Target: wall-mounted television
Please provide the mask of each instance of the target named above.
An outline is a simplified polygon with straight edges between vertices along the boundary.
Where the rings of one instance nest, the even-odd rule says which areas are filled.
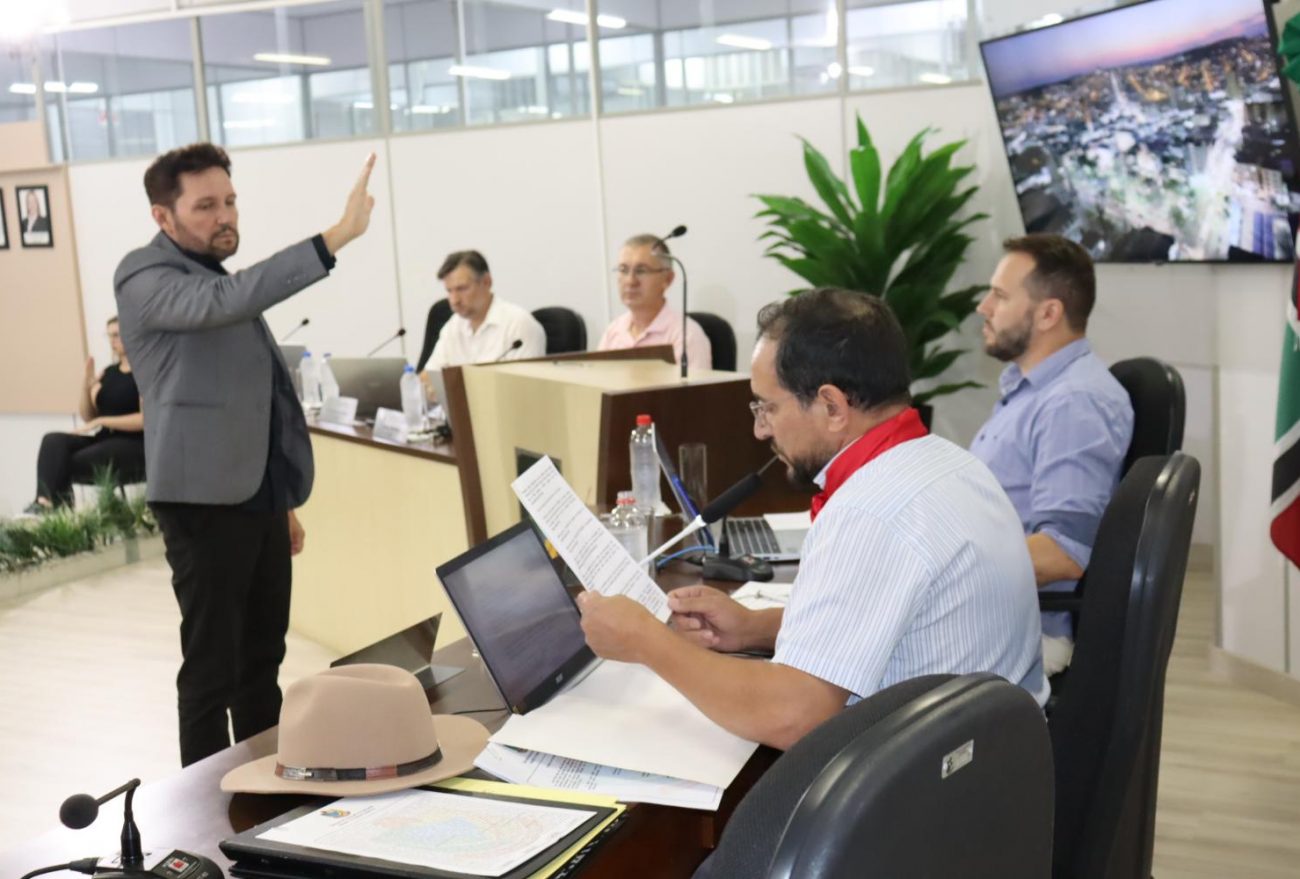
[[[1300,214],[1300,156],[1294,120],[1281,79],[1265,0],[1149,0],[981,43],[981,50],[1026,231],[1058,233],[1084,245],[1098,262],[1278,262],[1295,260],[1295,235]]]

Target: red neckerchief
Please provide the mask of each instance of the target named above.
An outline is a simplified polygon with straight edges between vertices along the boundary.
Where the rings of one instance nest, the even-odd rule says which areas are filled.
[[[909,408],[873,427],[841,452],[833,461],[826,472],[825,488],[813,497],[811,507],[811,518],[815,520],[821,509],[838,489],[859,469],[886,451],[908,441],[926,436],[928,432],[915,408]]]

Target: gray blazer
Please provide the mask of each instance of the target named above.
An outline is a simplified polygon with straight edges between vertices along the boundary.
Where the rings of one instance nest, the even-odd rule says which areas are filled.
[[[249,499],[261,485],[267,464],[273,381],[274,358],[284,362],[261,313],[329,274],[311,240],[291,246],[252,267],[224,276],[185,256],[166,234],[159,233],[149,244],[126,255],[113,276],[122,336],[143,400],[149,501],[234,505]],[[282,444],[295,478],[290,479],[290,508],[300,506],[310,493],[314,472],[310,441],[300,403],[282,389],[276,402]]]

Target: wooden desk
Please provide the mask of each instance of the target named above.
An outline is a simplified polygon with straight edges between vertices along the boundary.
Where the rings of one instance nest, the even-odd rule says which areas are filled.
[[[145,849],[159,851],[176,848],[210,857],[227,873],[231,862],[218,850],[219,841],[310,801],[306,796],[229,794],[219,791],[220,778],[233,767],[275,752],[277,730],[271,729],[182,770],[166,780],[145,785],[135,793],[134,812]],[[715,845],[737,803],[775,759],[778,752],[760,747],[725,793],[719,812],[711,813],[647,804],[631,805],[626,822],[589,858],[581,874],[584,879],[670,879],[690,876]],[[0,855],[0,876],[13,879],[31,870],[99,853],[116,853],[121,825],[121,799],[105,805],[93,826],[77,831],[60,828]],[[469,642],[465,638],[436,652],[434,662],[467,669],[430,693],[431,708],[436,714],[499,706],[501,701],[480,660],[472,656]],[[503,707],[474,715],[493,730],[507,718]],[[122,782],[128,779],[130,770],[124,766]]]
[[[349,653],[440,612],[444,613],[438,641],[445,645],[466,635],[434,573],[435,567],[470,547],[455,446],[449,443],[393,444],[374,439],[369,428],[314,424],[310,425],[317,474],[312,495],[298,515],[308,533],[304,552],[295,559],[291,628],[341,653]]]

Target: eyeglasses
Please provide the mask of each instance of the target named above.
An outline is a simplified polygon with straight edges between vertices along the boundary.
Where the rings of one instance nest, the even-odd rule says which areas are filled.
[[[649,275],[661,273],[668,271],[666,268],[654,268],[646,266],[639,266],[632,267],[625,265],[619,265],[613,270],[615,274],[621,277],[626,277],[630,275],[639,280],[644,278]]]
[[[767,424],[770,415],[775,409],[780,400],[768,401],[759,401],[755,400],[750,402],[748,406],[754,419],[757,424]],[[782,400],[794,395],[790,394],[785,397],[781,398]]]

